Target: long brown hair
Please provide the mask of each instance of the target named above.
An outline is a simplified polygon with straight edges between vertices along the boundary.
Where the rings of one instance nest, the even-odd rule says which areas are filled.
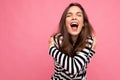
[[[86,41],[88,36],[92,36],[93,30],[93,29],[89,21],[86,13],[82,6],[78,3],[71,3],[64,11],[62,15],[61,19],[59,23],[59,34],[60,32],[63,37],[63,39],[61,45],[59,45],[59,50],[66,54],[67,54],[72,57],[74,56],[76,51],[80,51],[81,50],[85,47]],[[82,11],[84,23],[84,26],[79,34],[76,42],[74,46],[73,47],[73,43],[72,39],[67,30],[66,27],[65,22],[66,24],[66,15],[70,7],[72,7],[73,6],[78,6]]]

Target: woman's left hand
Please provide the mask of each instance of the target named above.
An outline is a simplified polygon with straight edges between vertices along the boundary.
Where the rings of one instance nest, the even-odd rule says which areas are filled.
[[[96,36],[94,35],[92,36],[93,40],[92,50],[95,50],[96,46]]]

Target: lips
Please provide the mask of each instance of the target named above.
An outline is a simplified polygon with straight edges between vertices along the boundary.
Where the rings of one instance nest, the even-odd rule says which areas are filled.
[[[76,31],[78,28],[78,23],[76,22],[72,22],[70,25],[72,30]]]

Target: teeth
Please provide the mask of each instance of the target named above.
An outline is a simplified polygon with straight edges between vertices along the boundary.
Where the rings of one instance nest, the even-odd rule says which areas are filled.
[[[77,22],[73,22],[69,25],[71,25],[71,27],[78,27],[78,23]]]
[[[72,24],[78,25],[76,24],[78,23],[74,22],[70,24],[74,25]]]

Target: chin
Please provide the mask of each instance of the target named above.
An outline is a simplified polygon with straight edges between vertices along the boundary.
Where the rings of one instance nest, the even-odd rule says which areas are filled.
[[[69,34],[73,36],[78,36],[80,34],[77,32],[73,32]]]

